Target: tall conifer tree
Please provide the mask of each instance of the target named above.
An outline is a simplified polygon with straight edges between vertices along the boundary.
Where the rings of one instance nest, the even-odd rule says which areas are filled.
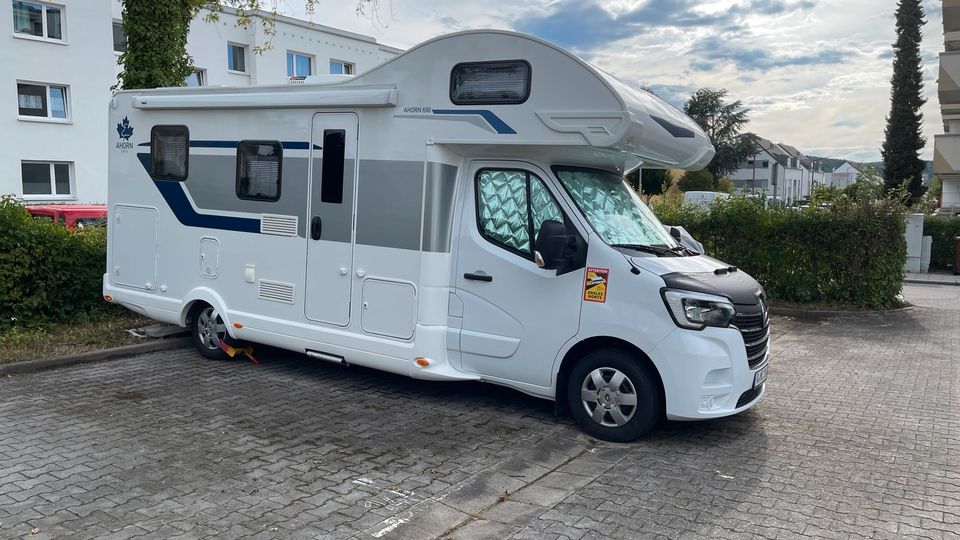
[[[897,38],[893,46],[895,54],[891,84],[891,107],[887,122],[882,152],[884,163],[884,183],[886,189],[895,188],[907,180],[910,194],[916,198],[922,194],[922,174],[926,165],[918,155],[927,142],[921,133],[922,115],[920,109],[926,101],[922,96],[923,82],[921,66],[920,44],[922,37],[921,28],[925,21],[921,0],[901,0],[896,11],[896,28]]]

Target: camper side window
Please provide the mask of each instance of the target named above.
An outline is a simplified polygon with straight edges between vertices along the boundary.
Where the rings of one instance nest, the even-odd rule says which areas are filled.
[[[321,177],[321,202],[326,203],[341,204],[343,200],[345,153],[345,140],[346,134],[345,130],[334,129],[324,130],[323,141],[323,155]]]
[[[240,141],[237,148],[237,167],[236,190],[238,198],[250,200],[277,201],[280,197],[282,160],[282,144],[277,141]]]
[[[478,225],[481,233],[487,240],[527,259],[533,259],[531,239],[535,240],[544,221],[548,220],[565,221],[560,207],[539,178],[525,171],[520,170],[484,169],[479,172],[476,179],[477,207]]]
[[[531,68],[529,63],[523,60],[509,60],[509,61],[475,62],[458,64],[451,70],[450,93],[451,102],[456,105],[511,104],[520,104],[525,102],[530,95]]]
[[[185,181],[188,175],[189,151],[189,132],[187,126],[177,125],[155,125],[151,131],[151,177],[155,180]]]

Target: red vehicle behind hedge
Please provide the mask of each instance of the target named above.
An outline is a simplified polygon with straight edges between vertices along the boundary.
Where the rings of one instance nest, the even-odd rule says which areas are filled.
[[[82,228],[90,226],[101,226],[106,224],[107,210],[106,205],[62,204],[55,205],[29,205],[24,208],[35,218],[47,220],[62,224],[69,228]]]

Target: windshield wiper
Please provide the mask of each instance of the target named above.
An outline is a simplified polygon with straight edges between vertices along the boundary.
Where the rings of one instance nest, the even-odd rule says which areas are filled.
[[[624,248],[647,252],[661,256],[682,256],[672,249],[665,246],[657,245],[633,244],[611,244],[611,247],[618,248]]]

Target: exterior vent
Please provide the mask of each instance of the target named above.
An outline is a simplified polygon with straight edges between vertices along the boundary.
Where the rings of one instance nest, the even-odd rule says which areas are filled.
[[[298,230],[298,216],[294,216],[267,214],[261,214],[261,218],[260,233],[265,234],[284,236],[297,236]]]
[[[261,299],[290,304],[294,304],[295,292],[295,285],[293,284],[266,280],[258,280],[258,295]]]

